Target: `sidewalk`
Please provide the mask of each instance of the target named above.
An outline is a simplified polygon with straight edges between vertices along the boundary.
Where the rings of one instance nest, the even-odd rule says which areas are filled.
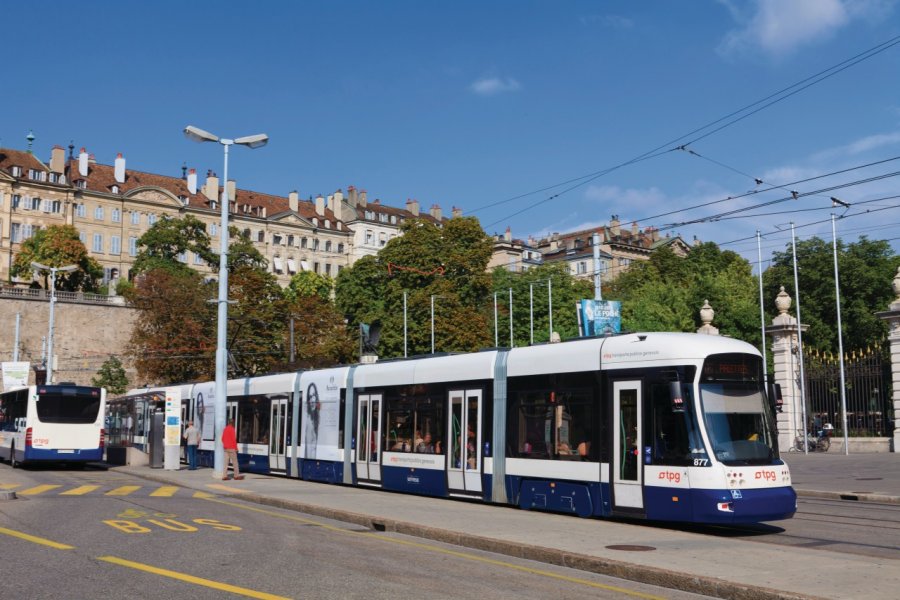
[[[894,599],[900,586],[900,564],[892,560],[696,534],[673,529],[526,511],[477,503],[405,495],[379,491],[250,474],[242,481],[213,480],[211,469],[171,471],[143,467],[115,467],[120,471],[151,480],[219,494],[231,494],[247,501],[299,511],[380,530],[395,532],[628,579],[722,598],[743,599],[851,598]],[[864,455],[801,454],[785,456],[794,474],[795,489],[804,494],[838,498],[850,494],[861,500],[872,498],[900,503],[900,454]],[[823,573],[840,573],[841,577],[823,577]]]

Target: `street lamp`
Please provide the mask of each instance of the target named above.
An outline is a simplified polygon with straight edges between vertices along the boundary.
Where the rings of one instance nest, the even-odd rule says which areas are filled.
[[[217,338],[214,405],[215,413],[215,428],[216,438],[214,456],[214,477],[222,477],[224,473],[224,455],[221,436],[225,426],[226,414],[227,382],[227,292],[228,288],[227,255],[229,242],[228,221],[229,202],[228,193],[228,163],[229,147],[235,144],[254,149],[264,146],[268,141],[267,134],[259,134],[233,139],[219,137],[211,133],[193,126],[187,126],[184,130],[185,136],[192,141],[201,142],[213,142],[221,144],[224,149],[224,178],[221,197],[220,253],[218,291]]]
[[[46,382],[49,386],[52,382],[53,358],[54,311],[56,298],[55,293],[55,280],[57,272],[71,272],[78,269],[78,265],[69,265],[61,267],[52,267],[36,262],[32,262],[31,265],[33,269],[41,271],[50,271],[50,301],[49,320],[48,343],[47,357]]]

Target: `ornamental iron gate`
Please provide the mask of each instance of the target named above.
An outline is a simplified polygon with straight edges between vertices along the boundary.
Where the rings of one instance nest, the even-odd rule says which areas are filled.
[[[888,437],[893,435],[894,419],[892,404],[890,351],[888,342],[883,341],[872,347],[845,353],[844,365],[848,437]],[[812,350],[804,353],[806,382],[807,413],[811,432],[819,431],[828,422],[834,427],[833,437],[843,437],[840,385],[840,363],[838,355]]]

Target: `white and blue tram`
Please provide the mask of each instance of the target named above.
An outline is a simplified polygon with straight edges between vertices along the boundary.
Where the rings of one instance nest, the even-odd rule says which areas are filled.
[[[440,497],[460,497],[589,517],[622,516],[656,520],[730,524],[791,518],[797,505],[788,467],[779,457],[775,427],[763,383],[761,356],[752,345],[724,337],[676,333],[645,333],[455,355],[440,355],[228,381],[227,417],[236,419],[241,470]],[[201,464],[212,465],[214,442],[214,382],[183,387],[184,414],[202,429]]]

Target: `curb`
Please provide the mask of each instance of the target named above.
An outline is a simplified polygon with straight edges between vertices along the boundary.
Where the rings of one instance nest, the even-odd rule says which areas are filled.
[[[396,533],[493,553],[610,576],[641,583],[729,600],[814,600],[818,597],[769,588],[731,582],[726,580],[571,552],[527,544],[512,542],[391,519],[381,519],[367,514],[328,508],[320,505],[272,497],[253,492],[231,494],[217,493],[254,503],[312,515],[365,527],[374,531]],[[201,487],[156,474],[128,471],[136,477],[161,483],[174,484],[200,491],[208,491]]]
[[[797,489],[796,492],[799,497],[816,498],[838,500],[893,504],[900,504],[900,496],[894,496],[885,494],[867,493],[861,493],[849,491],[841,492],[837,492],[814,490],[803,490]]]

